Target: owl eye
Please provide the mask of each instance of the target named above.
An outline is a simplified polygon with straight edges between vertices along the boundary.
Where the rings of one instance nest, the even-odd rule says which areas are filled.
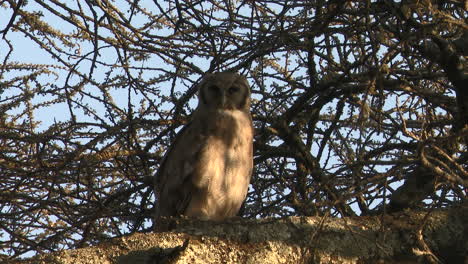
[[[218,86],[214,85],[212,85],[208,87],[209,90],[213,92],[218,92],[220,90]]]
[[[240,88],[236,86],[233,86],[228,89],[229,94],[233,94],[238,92],[240,89]]]

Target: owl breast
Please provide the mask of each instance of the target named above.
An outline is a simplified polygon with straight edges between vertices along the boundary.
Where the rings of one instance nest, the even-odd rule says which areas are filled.
[[[250,116],[244,112],[239,110],[218,110],[213,117],[214,121],[206,126],[207,132],[206,142],[200,154],[200,158],[197,165],[199,174],[192,178],[194,184],[200,191],[201,195],[193,196],[188,208],[187,207],[186,215],[209,219],[221,219],[236,215],[246,196],[253,165],[252,149],[253,131]]]

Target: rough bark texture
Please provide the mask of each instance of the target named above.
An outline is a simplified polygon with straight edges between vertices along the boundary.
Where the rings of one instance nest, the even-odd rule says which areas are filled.
[[[100,263],[221,263],[397,263],[468,263],[468,204],[456,208],[430,212],[407,212],[396,214],[371,217],[356,217],[343,219],[311,217],[292,217],[281,219],[259,219],[255,220],[239,219],[221,223],[196,221],[188,219],[170,220],[171,231],[145,234],[139,233],[117,239],[92,247],[37,256],[32,259],[14,262],[23,264],[32,263],[89,264]]]

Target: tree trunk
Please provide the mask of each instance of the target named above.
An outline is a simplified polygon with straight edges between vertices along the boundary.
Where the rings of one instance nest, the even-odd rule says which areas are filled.
[[[468,203],[456,208],[432,211],[407,211],[395,214],[366,217],[335,218],[323,217],[291,217],[280,219],[237,219],[226,222],[207,222],[188,219],[169,219],[170,231],[145,234],[139,233],[116,239],[92,247],[38,256],[31,259],[14,262],[23,264],[32,263],[71,263],[75,264],[86,263],[246,263],[413,263],[468,263]]]

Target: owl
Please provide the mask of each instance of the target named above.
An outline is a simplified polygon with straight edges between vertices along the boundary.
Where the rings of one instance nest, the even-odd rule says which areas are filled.
[[[236,215],[245,199],[253,168],[253,129],[250,111],[250,89],[246,78],[236,73],[226,72],[206,74],[198,86],[198,104],[192,116],[191,121],[180,130],[175,140],[165,155],[155,178],[155,192],[157,197],[156,218],[162,217],[183,215],[206,220],[222,220]]]

